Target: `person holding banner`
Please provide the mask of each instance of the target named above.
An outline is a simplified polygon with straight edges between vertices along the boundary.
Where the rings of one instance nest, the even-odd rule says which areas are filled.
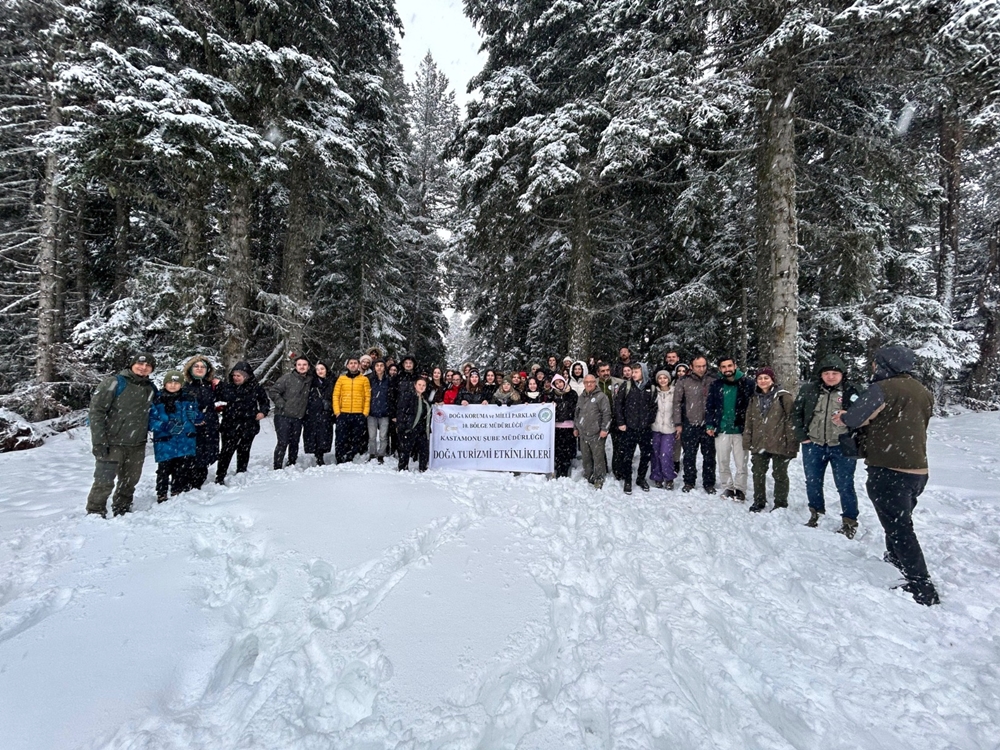
[[[398,471],[404,471],[408,469],[411,454],[417,454],[419,471],[424,472],[428,469],[430,451],[429,442],[432,408],[426,399],[427,381],[423,378],[419,378],[413,382],[413,388],[400,392],[397,416],[397,429],[399,436]]]
[[[483,390],[478,369],[473,369],[469,372],[467,384],[460,390],[456,397],[455,404],[464,406],[473,405],[487,405],[489,402]]]
[[[572,461],[576,453],[576,439],[574,435],[574,417],[578,400],[578,394],[567,385],[566,380],[562,375],[557,373],[552,377],[552,400],[555,405],[555,474],[557,478],[570,476]]]
[[[579,437],[582,456],[584,478],[598,489],[602,488],[607,471],[605,447],[611,424],[611,407],[607,396],[597,388],[597,378],[592,375],[587,375],[584,380],[584,391],[578,399],[577,406],[574,415],[574,436]]]
[[[513,386],[511,378],[504,378],[498,390],[494,395],[492,403],[499,406],[509,406],[521,403],[521,395]]]

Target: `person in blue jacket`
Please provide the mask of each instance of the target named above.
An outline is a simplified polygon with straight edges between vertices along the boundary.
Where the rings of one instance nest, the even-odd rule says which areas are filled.
[[[197,428],[205,423],[195,395],[184,390],[184,374],[173,369],[165,374],[163,389],[156,394],[150,407],[149,418],[149,429],[153,434],[154,456],[157,463],[156,482],[157,503],[166,502],[168,495],[176,495],[191,489],[195,483],[197,440]]]

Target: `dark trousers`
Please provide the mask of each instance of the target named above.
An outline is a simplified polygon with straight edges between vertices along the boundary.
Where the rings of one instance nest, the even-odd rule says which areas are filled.
[[[256,434],[252,432],[248,434],[240,433],[222,433],[220,456],[218,460],[216,482],[225,480],[234,452],[237,459],[236,473],[246,472],[248,467],[252,445]]]
[[[392,456],[398,452],[398,442],[399,444],[397,423],[391,419],[390,420],[387,433],[388,437],[386,455]]]
[[[208,465],[201,463],[192,463],[189,472],[190,488],[197,489],[201,489],[208,476]]]
[[[573,434],[573,428],[555,428],[555,473],[556,477],[568,477],[570,474],[572,461],[576,454],[577,441]]]
[[[294,465],[297,460],[303,424],[302,419],[281,415],[275,415],[274,420],[277,441],[274,453],[274,469],[281,469],[284,464],[284,459],[286,448],[288,456],[288,465]]]
[[[917,499],[924,489],[928,480],[927,475],[910,474],[885,468],[869,466],[866,488],[885,533],[886,547],[890,557],[894,558],[906,579],[920,586],[932,586],[922,551],[912,525],[912,513],[917,503]]]
[[[408,469],[411,454],[415,454],[418,459],[419,470],[424,471],[428,468],[429,460],[429,441],[428,436],[423,428],[418,428],[399,433],[398,470],[403,471]]]
[[[97,459],[94,476],[94,482],[88,496],[86,509],[90,513],[96,513],[106,517],[108,497],[113,493],[112,508],[114,516],[121,515],[131,511],[135,487],[140,479],[145,458],[145,445],[138,446],[112,446],[106,459]]]
[[[336,419],[335,442],[335,454],[337,463],[350,462],[357,454],[367,451],[368,434],[367,419],[363,413],[343,413]]]
[[[704,425],[693,425],[685,424],[682,429],[681,438],[683,449],[683,465],[684,485],[696,485],[697,473],[697,455],[700,448],[702,455],[702,474],[703,486],[707,488],[714,488],[716,481],[716,461],[715,442],[714,438],[708,435]]]
[[[630,482],[632,478],[632,461],[637,447],[639,450],[639,462],[635,478],[638,483],[645,480],[649,468],[652,451],[652,433],[649,429],[642,430],[630,428],[624,432],[620,432],[619,441],[619,457],[623,479]]]
[[[767,453],[751,453],[751,469],[753,481],[753,496],[754,504],[761,505],[766,504],[766,477],[769,464],[771,465],[772,477],[774,484],[774,507],[787,507],[790,484],[788,473],[788,466],[792,459],[791,457]]]
[[[166,501],[167,497],[183,493],[193,488],[195,473],[198,469],[193,456],[186,456],[171,459],[158,463],[156,473],[156,494],[158,502]]]
[[[612,449],[611,468],[612,474],[616,480],[620,480],[624,478],[624,472],[621,467],[620,432],[615,424],[612,423],[609,434],[611,439]]]
[[[839,445],[826,446],[811,442],[801,445],[803,468],[805,476],[809,508],[825,514],[824,482],[827,465],[832,467],[834,483],[839,494],[843,517],[853,520],[858,520],[858,502],[854,482],[857,459],[845,456]]]

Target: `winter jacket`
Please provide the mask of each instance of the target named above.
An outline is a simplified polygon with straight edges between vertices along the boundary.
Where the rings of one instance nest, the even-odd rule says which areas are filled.
[[[822,445],[837,445],[840,437],[847,429],[832,423],[832,415],[838,411],[845,410],[861,395],[862,389],[844,379],[837,387],[829,388],[822,382],[821,373],[826,370],[836,370],[845,375],[847,368],[842,359],[834,355],[829,355],[820,360],[816,366],[814,379],[802,385],[793,405],[792,418],[797,440],[801,442],[809,440]]]
[[[568,422],[573,422],[579,397],[575,390],[567,389],[564,393],[552,392],[552,401],[555,405],[555,423],[557,424]]]
[[[334,382],[333,377],[329,375],[323,379],[314,375],[310,387],[306,411],[303,418],[303,446],[306,453],[314,455],[319,454],[324,455],[332,451],[333,431],[332,397]]]
[[[117,375],[106,378],[95,391],[90,402],[89,421],[93,447],[104,448],[115,446],[137,447],[146,444],[148,430],[150,405],[157,389],[148,378],[138,376],[129,368]]]
[[[630,362],[624,362],[619,357],[611,367],[611,374],[613,378],[623,379],[623,375],[624,367],[627,366],[631,367],[635,365],[637,361],[630,359]]]
[[[300,419],[304,417],[311,385],[312,377],[311,373],[301,374],[296,371],[292,371],[281,376],[271,387],[267,392],[274,403],[276,416],[285,416]]]
[[[584,378],[590,373],[586,362],[579,360],[574,362],[573,362],[570,368],[570,373],[568,383],[570,388],[579,395],[584,391]],[[578,378],[574,378],[572,374],[577,365],[581,365],[583,374]]]
[[[656,416],[652,425],[652,431],[663,434],[672,434],[675,430],[675,425],[673,421],[673,403],[675,395],[675,388],[671,384],[666,391],[662,390],[657,387],[653,389],[653,395],[656,402]]]
[[[492,384],[482,383],[482,392],[484,399],[487,403],[492,403],[495,394],[499,388],[499,384]]]
[[[465,400],[470,405],[479,405],[488,400],[483,391],[481,385],[476,391],[467,386],[459,391],[454,402],[455,405],[461,405]]]
[[[443,403],[447,405],[454,405],[460,392],[463,390],[463,387],[456,387],[452,385],[447,388],[443,397]],[[460,401],[458,401],[459,405]]]
[[[926,474],[928,465],[926,450],[926,431],[933,409],[933,395],[910,374],[916,362],[913,350],[899,346],[880,349],[875,354],[876,373],[872,384],[841,418],[850,429],[864,428],[864,455],[867,465],[911,473]]]
[[[433,382],[429,381],[426,397],[430,404],[443,404],[445,393],[449,385],[443,382],[439,385],[434,384]]]
[[[677,381],[675,385],[674,410],[673,420],[675,425],[688,426],[703,426],[706,422],[706,407],[708,391],[715,379],[714,375],[708,373],[700,377],[692,372]]]
[[[614,395],[618,388],[624,381],[619,378],[612,377],[605,381],[598,379],[597,384],[597,389],[603,392],[608,399],[610,404],[613,404]]]
[[[537,404],[550,403],[552,400],[551,392],[537,391],[525,391],[521,396],[521,403],[525,405],[532,405]]]
[[[499,389],[494,395],[493,402],[495,405],[506,406],[516,405],[521,404],[523,400],[520,393],[516,389],[512,388],[510,392],[506,393]]]
[[[183,390],[175,393],[163,391],[158,392],[149,408],[149,430],[153,433],[154,455],[157,464],[176,458],[195,456],[197,451],[197,428],[203,417],[195,397]]]
[[[362,414],[367,417],[370,409],[371,386],[367,377],[360,374],[343,373],[339,376],[334,387],[332,401],[334,414],[336,418],[343,414]]]
[[[183,389],[193,396],[202,415],[197,431],[197,440],[196,463],[201,466],[206,466],[217,461],[219,454],[219,419],[216,403],[217,399],[213,382],[215,375],[214,368],[206,358],[199,356],[188,359],[183,368],[186,384]],[[198,362],[203,362],[206,366],[206,374],[202,379],[196,378],[192,372],[192,366]]]
[[[391,379],[385,374],[380,381],[374,371],[367,376],[370,384],[370,405],[368,416],[382,418],[390,416],[390,409],[389,397],[392,386]]]
[[[259,413],[267,416],[270,410],[270,401],[264,388],[258,384],[251,368],[245,361],[236,364],[229,375],[228,382],[220,384],[215,391],[218,402],[224,403],[220,427],[220,432],[224,435],[249,439],[259,433],[261,427],[255,416]],[[232,373],[239,370],[247,377],[241,385],[237,385],[233,382]]]
[[[607,432],[611,429],[612,414],[611,405],[606,395],[600,389],[596,389],[591,393],[584,392],[578,399],[577,405],[574,416],[575,429],[579,431],[580,436],[587,438],[597,437],[600,432]]]
[[[746,411],[742,438],[744,450],[754,453],[765,453],[779,456],[792,457],[797,456],[799,443],[796,437],[792,416],[794,400],[791,393],[775,384],[766,395],[757,386]]]
[[[422,429],[429,435],[430,430],[432,407],[423,396],[418,395],[414,389],[410,389],[400,392],[398,410],[396,415],[397,423],[397,431],[404,433]]]
[[[705,409],[705,428],[724,434],[739,434],[743,432],[747,408],[756,387],[753,381],[737,369],[733,382],[722,378],[715,379],[709,386]]]
[[[622,385],[619,389],[613,405],[616,426],[624,426],[629,430],[645,431],[649,430],[656,417],[657,402],[650,390],[637,383],[631,381]]]

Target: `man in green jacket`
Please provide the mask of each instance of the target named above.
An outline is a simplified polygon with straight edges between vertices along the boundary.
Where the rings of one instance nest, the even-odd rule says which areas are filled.
[[[155,360],[151,354],[139,354],[134,357],[130,366],[117,375],[106,378],[97,388],[90,403],[89,418],[92,440],[92,451],[96,461],[94,482],[87,499],[86,512],[107,517],[107,498],[114,492],[112,503],[113,514],[117,516],[131,511],[134,490],[141,476],[144,461],[149,421],[150,404],[157,389],[148,378],[155,366]]]
[[[886,550],[884,559],[899,568],[907,581],[902,586],[918,603],[929,606],[939,603],[939,597],[931,580],[920,545],[913,527],[912,514],[928,480],[928,463],[926,449],[927,426],[933,411],[933,395],[911,374],[916,362],[915,352],[905,347],[895,346],[879,349],[875,354],[873,383],[846,412],[839,412],[834,418],[834,422],[855,430],[864,427],[864,451],[868,472],[866,489],[885,532]]]

